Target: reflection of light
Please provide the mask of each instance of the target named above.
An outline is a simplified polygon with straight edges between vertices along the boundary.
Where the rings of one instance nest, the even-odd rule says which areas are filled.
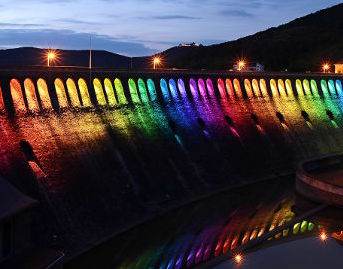
[[[234,259],[237,264],[241,264],[243,260],[243,258],[241,254],[236,254],[234,257]]]
[[[321,232],[320,235],[320,240],[324,242],[325,241],[326,241],[328,237],[326,233],[325,232]]]

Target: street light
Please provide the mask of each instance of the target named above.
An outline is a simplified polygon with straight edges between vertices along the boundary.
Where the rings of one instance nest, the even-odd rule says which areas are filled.
[[[246,64],[244,60],[239,60],[237,66],[238,66],[238,70],[241,71],[244,69]]]
[[[161,59],[158,57],[154,57],[153,62],[153,69],[155,70],[157,66],[161,63]]]
[[[55,52],[53,51],[48,51],[47,56],[47,63],[48,67],[50,67],[50,63],[51,63],[55,60],[56,56]]]
[[[330,64],[326,63],[324,64],[323,64],[322,68],[324,73],[327,73],[330,69]]]

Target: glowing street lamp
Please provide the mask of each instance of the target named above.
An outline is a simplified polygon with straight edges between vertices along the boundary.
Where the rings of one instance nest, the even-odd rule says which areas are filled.
[[[162,60],[158,57],[154,57],[153,62],[153,69],[156,69],[157,66],[160,65],[161,61]]]
[[[323,64],[322,68],[324,73],[327,73],[330,69],[330,64],[326,63],[324,64]]]
[[[239,60],[237,66],[238,66],[238,70],[241,71],[244,69],[246,64],[244,60]]]
[[[56,55],[54,51],[48,51],[47,56],[47,63],[48,67],[50,67],[50,63],[54,61],[56,57]]]

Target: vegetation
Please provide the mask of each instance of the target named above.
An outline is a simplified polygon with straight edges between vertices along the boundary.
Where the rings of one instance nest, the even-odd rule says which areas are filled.
[[[332,63],[343,60],[343,3],[335,6],[295,20],[287,24],[261,32],[250,36],[233,41],[211,46],[195,48],[182,48],[176,47],[166,51],[163,55],[170,67],[206,69],[228,69],[232,68],[233,63],[243,55],[249,62],[259,62],[265,65],[267,70],[282,71],[280,70],[301,71],[319,71],[323,62],[328,61]]]

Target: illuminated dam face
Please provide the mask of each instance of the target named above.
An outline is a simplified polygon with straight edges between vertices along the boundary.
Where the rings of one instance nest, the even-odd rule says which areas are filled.
[[[51,234],[57,234],[59,243],[72,253],[87,249],[91,242],[99,242],[108,236],[168,209],[186,204],[200,196],[264,179],[294,173],[296,163],[300,160],[343,150],[342,88],[341,77],[304,74],[269,74],[193,72],[128,72],[93,71],[90,78],[89,71],[55,69],[51,71],[42,70],[30,71],[0,71],[0,166],[2,175],[25,193],[47,204],[49,209],[44,211],[33,220],[36,231],[46,230],[46,239],[38,244],[49,244]],[[197,259],[196,253],[200,248],[197,243],[191,258],[193,266],[216,256],[212,249],[210,255],[203,247]],[[174,262],[168,267],[168,262],[163,268],[182,268]],[[184,259],[181,266],[188,266]]]

